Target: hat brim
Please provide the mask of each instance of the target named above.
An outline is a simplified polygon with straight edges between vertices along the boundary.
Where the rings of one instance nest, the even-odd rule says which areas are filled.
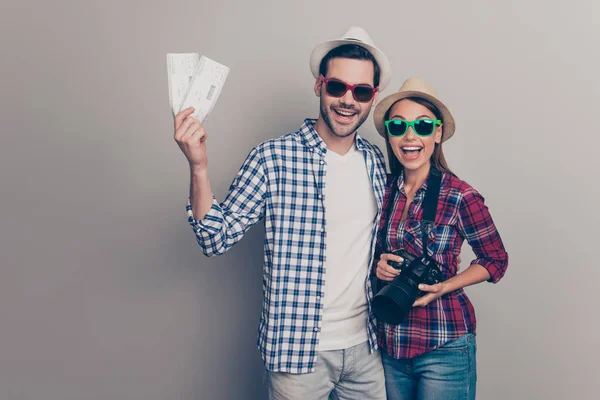
[[[440,111],[443,123],[442,128],[442,143],[448,140],[454,135],[455,129],[455,121],[452,115],[446,106],[436,98],[426,93],[418,91],[400,91],[390,95],[381,100],[377,105],[374,112],[373,119],[377,130],[380,135],[385,138],[386,134],[384,121],[385,119],[385,115],[394,104],[402,99],[412,97],[421,98],[430,102]]]
[[[310,67],[314,77],[319,78],[319,69],[321,61],[326,55],[328,52],[337,47],[348,44],[353,44],[363,47],[371,53],[379,65],[380,71],[379,92],[385,89],[389,82],[391,77],[391,69],[390,64],[386,56],[377,48],[373,46],[357,40],[350,40],[339,39],[328,41],[316,46],[311,54],[310,61]]]

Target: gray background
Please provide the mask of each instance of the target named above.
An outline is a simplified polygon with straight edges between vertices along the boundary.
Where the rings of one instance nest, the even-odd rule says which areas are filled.
[[[248,151],[259,142],[297,129],[305,116],[316,117],[319,108],[307,62],[314,44],[340,36],[350,24],[365,27],[392,63],[394,76],[384,95],[394,92],[408,76],[417,75],[432,82],[457,119],[457,135],[445,146],[450,167],[485,196],[510,255],[510,267],[503,282],[468,288],[478,314],[478,399],[591,399],[599,389],[598,256],[598,175],[599,9],[597,0],[576,0],[554,4],[548,1],[340,1],[113,1],[2,2],[0,10],[1,69],[0,146],[0,400],[162,399],[262,399],[263,368],[255,345],[261,295],[262,226],[254,227],[236,247],[220,258],[205,258],[196,244],[183,212],[188,190],[188,166],[172,138],[172,118],[168,103],[165,54],[169,52],[199,52],[231,67],[231,73],[208,124],[211,178],[215,193],[221,200]],[[369,118],[361,134],[382,147],[383,143]],[[465,247],[463,258],[467,265],[472,253]]]

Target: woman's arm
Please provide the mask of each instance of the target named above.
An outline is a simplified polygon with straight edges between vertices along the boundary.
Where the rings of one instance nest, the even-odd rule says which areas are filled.
[[[482,196],[472,188],[463,195],[459,209],[459,219],[457,227],[460,233],[467,241],[472,248],[476,258],[466,270],[443,282],[433,285],[420,285],[418,289],[429,292],[428,294],[416,300],[413,306],[425,306],[435,299],[443,295],[462,288],[485,281],[498,282],[504,274],[508,265],[508,255]]]

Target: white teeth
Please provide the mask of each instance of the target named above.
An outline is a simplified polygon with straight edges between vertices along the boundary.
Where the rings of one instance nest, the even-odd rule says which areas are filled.
[[[354,112],[344,111],[340,110],[336,110],[337,113],[342,115],[345,116],[351,116],[355,114]]]
[[[405,151],[417,151],[423,149],[420,147],[403,147],[401,148]]]

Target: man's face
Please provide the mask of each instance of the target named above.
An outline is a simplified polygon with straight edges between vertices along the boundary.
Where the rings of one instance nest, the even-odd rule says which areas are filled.
[[[378,95],[378,91],[369,102],[359,102],[354,99],[351,89],[349,90],[340,97],[335,97],[328,94],[326,89],[326,85],[322,78],[318,78],[315,84],[315,94],[320,97],[320,114],[332,134],[338,137],[346,137],[352,135],[366,120],[373,105],[377,101]],[[368,60],[361,60],[342,58],[329,59],[327,74],[326,78],[338,80],[350,85],[356,85],[360,84],[373,86],[374,72],[374,67],[372,62]]]

